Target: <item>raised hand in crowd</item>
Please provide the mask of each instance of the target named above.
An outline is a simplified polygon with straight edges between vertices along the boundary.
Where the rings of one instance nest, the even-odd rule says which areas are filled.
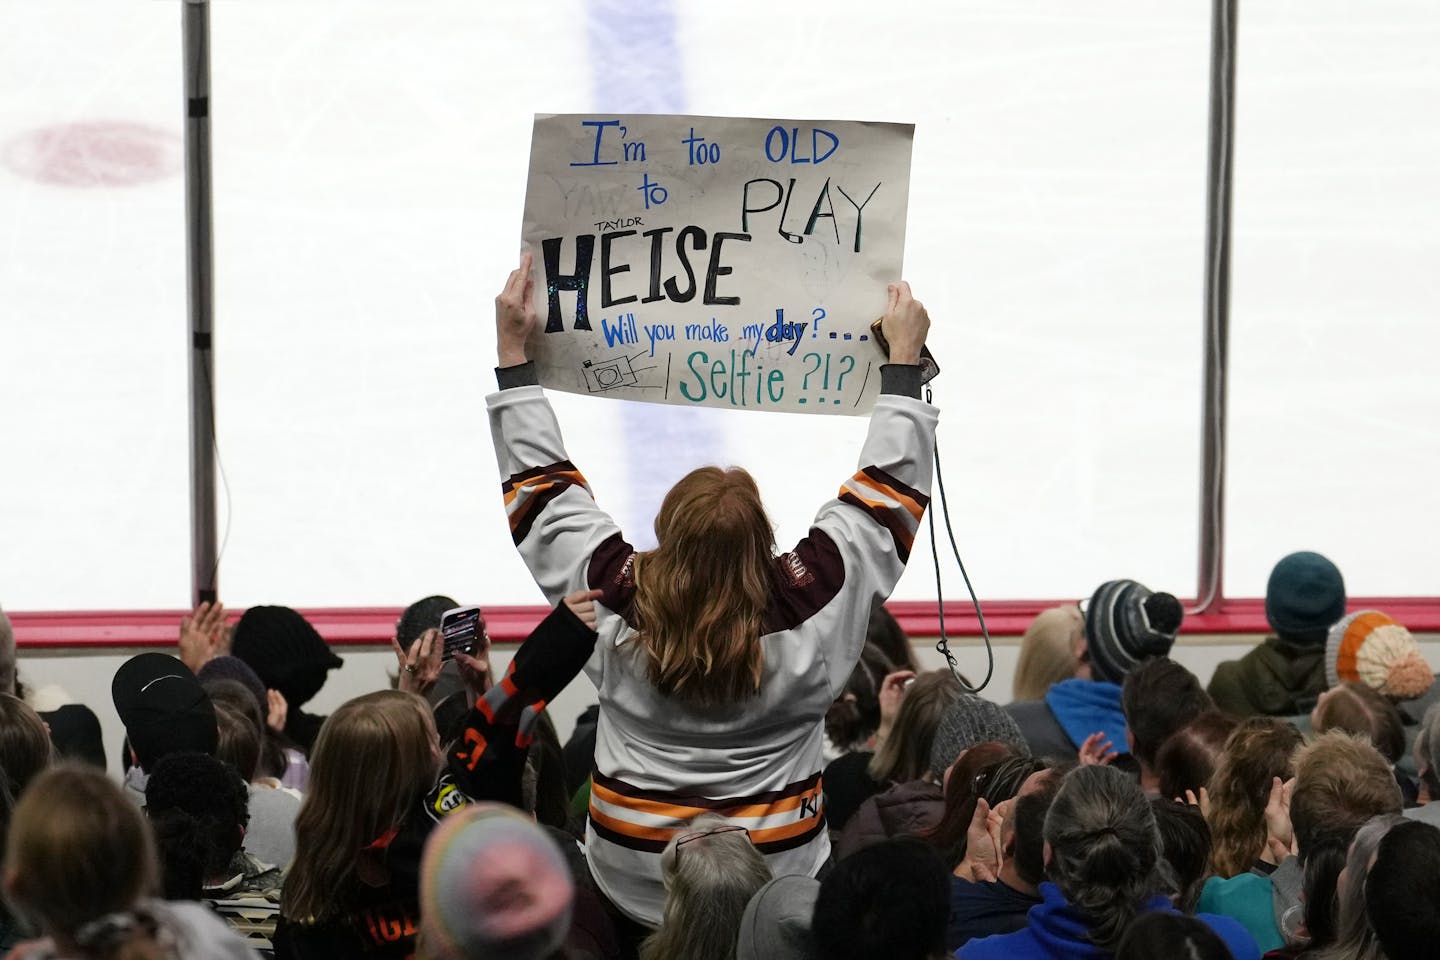
[[[1078,757],[1080,765],[1109,765],[1118,755],[1117,751],[1113,749],[1113,741],[1107,740],[1104,732],[1096,732],[1089,735],[1079,748]]]
[[[910,684],[917,677],[913,670],[899,670],[886,675],[878,692],[878,699],[880,714],[880,721],[874,737],[874,742],[877,748],[890,733]]]
[[[994,882],[998,879],[1003,863],[1003,851],[1001,834],[1006,804],[1013,804],[1013,800],[1007,800],[992,809],[984,798],[977,798],[970,826],[967,831],[965,856],[954,872],[955,876],[976,882]]]
[[[199,604],[190,615],[182,618],[179,631],[178,650],[179,658],[193,673],[197,673],[209,661],[227,652],[228,642],[224,605],[218,601],[212,602],[207,601]]]
[[[514,366],[528,361],[526,342],[538,319],[532,304],[534,282],[532,276],[533,259],[531,253],[524,253],[518,268],[510,273],[502,292],[496,298],[497,361],[501,367]]]
[[[277,689],[267,689],[266,724],[269,729],[277,733],[283,733],[288,715],[288,704],[284,696]]]
[[[918,364],[927,335],[930,322],[927,310],[921,302],[913,298],[909,284],[903,280],[887,286],[889,301],[887,310],[882,320],[882,331],[890,346],[890,362],[900,364]]]
[[[424,696],[438,681],[443,664],[444,645],[439,630],[433,628],[423,632],[411,645],[409,651],[403,650],[397,641],[392,639],[392,646],[399,662],[399,689]]]
[[[1265,848],[1260,857],[1265,862],[1277,865],[1288,857],[1297,853],[1293,827],[1290,816],[1290,802],[1295,782],[1293,777],[1286,782],[1274,776],[1264,812],[1267,836]]]

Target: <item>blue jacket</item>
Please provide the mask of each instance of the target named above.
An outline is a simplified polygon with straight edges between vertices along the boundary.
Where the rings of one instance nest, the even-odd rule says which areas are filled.
[[[1040,885],[1042,902],[1029,911],[1027,928],[1014,933],[972,940],[955,953],[960,960],[1075,960],[1108,960],[1114,955],[1088,940],[1088,925],[1082,916],[1071,909],[1056,885],[1047,882]],[[1228,946],[1236,960],[1259,960],[1261,953],[1250,935],[1235,919],[1198,913],[1197,918],[1213,929]],[[1159,911],[1176,912],[1167,897],[1156,896],[1142,906],[1141,912]]]

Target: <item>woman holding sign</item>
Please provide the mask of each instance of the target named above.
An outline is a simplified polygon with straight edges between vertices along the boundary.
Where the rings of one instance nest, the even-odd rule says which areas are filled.
[[[753,479],[744,470],[702,467],[671,488],[655,521],[658,548],[638,554],[599,506],[563,447],[559,426],[526,353],[526,338],[538,328],[528,254],[496,300],[499,391],[487,400],[512,536],[536,581],[552,603],[577,590],[591,590],[596,599],[598,642],[586,670],[599,692],[601,707],[586,842],[588,862],[598,885],[624,915],[654,927],[662,914],[661,854],[689,819],[711,812],[745,828],[776,874],[816,874],[831,856],[821,792],[823,717],[848,680],[863,647],[871,605],[887,597],[902,573],[928,498],[937,410],[919,399],[919,360],[929,316],[904,283],[891,284],[883,331],[892,348],[857,471],[821,509],[808,534],[789,552],[777,555],[772,529]]]

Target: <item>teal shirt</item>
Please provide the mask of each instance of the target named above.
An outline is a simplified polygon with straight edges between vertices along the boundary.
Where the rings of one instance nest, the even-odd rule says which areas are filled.
[[[1240,923],[1254,938],[1262,954],[1284,946],[1285,942],[1274,914],[1272,882],[1270,878],[1251,873],[1244,873],[1232,878],[1213,877],[1205,883],[1195,911],[1231,917]]]

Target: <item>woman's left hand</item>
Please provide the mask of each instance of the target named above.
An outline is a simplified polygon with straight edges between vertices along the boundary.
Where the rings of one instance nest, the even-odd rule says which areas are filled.
[[[412,644],[408,652],[402,649],[397,640],[392,640],[392,646],[396,654],[400,669],[398,687],[403,691],[416,693],[424,697],[438,680],[441,670],[444,645],[439,630],[433,628],[423,632]]]

